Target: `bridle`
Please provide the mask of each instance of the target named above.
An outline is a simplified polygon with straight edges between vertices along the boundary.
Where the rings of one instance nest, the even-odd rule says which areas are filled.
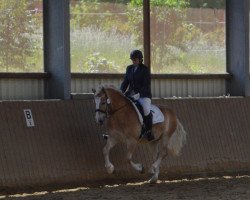
[[[109,112],[108,111],[109,107],[108,109],[108,103],[106,99],[106,105],[105,110],[99,109],[101,108],[95,109],[95,112],[97,112],[104,113],[107,117]]]
[[[106,98],[105,103],[106,105],[104,110],[100,109],[101,108],[95,109],[95,113],[96,112],[104,113],[107,118],[111,115],[115,114],[116,113],[126,107],[128,104],[126,103],[118,108],[114,110],[112,110],[111,105],[111,103],[108,97],[107,96],[106,92],[104,92],[105,96],[105,100]]]

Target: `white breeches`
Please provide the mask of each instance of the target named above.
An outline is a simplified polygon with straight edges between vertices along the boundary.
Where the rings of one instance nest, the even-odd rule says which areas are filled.
[[[149,113],[150,114],[151,99],[146,97],[141,97],[143,98],[139,98],[139,100],[138,100],[141,105],[142,105],[144,114],[146,117]]]

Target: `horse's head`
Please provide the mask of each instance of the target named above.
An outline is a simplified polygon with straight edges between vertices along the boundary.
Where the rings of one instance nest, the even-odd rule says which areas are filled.
[[[102,125],[104,121],[108,114],[108,107],[110,103],[105,91],[104,87],[102,86],[100,86],[97,90],[93,89],[92,90],[94,94],[95,108],[95,118],[96,122]]]
[[[101,86],[96,90],[92,89],[92,90],[94,94],[94,98],[96,106],[95,111],[96,112],[95,117],[97,123],[102,124],[107,117],[116,113],[124,108],[129,104],[130,104],[129,100],[118,90],[113,86]]]

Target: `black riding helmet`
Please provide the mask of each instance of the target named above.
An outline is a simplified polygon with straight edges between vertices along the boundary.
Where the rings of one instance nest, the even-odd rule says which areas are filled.
[[[137,59],[141,60],[143,59],[143,55],[141,51],[139,50],[133,50],[130,54],[130,59],[134,59],[139,58]]]

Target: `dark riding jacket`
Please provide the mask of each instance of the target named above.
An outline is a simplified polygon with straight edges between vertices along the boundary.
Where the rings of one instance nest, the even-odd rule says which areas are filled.
[[[151,89],[151,77],[150,72],[148,67],[143,64],[139,64],[139,65],[135,71],[135,67],[136,68],[134,65],[130,65],[127,67],[125,77],[122,83],[120,88],[123,93],[126,91],[133,91],[140,94],[140,97],[145,97],[152,98]]]

